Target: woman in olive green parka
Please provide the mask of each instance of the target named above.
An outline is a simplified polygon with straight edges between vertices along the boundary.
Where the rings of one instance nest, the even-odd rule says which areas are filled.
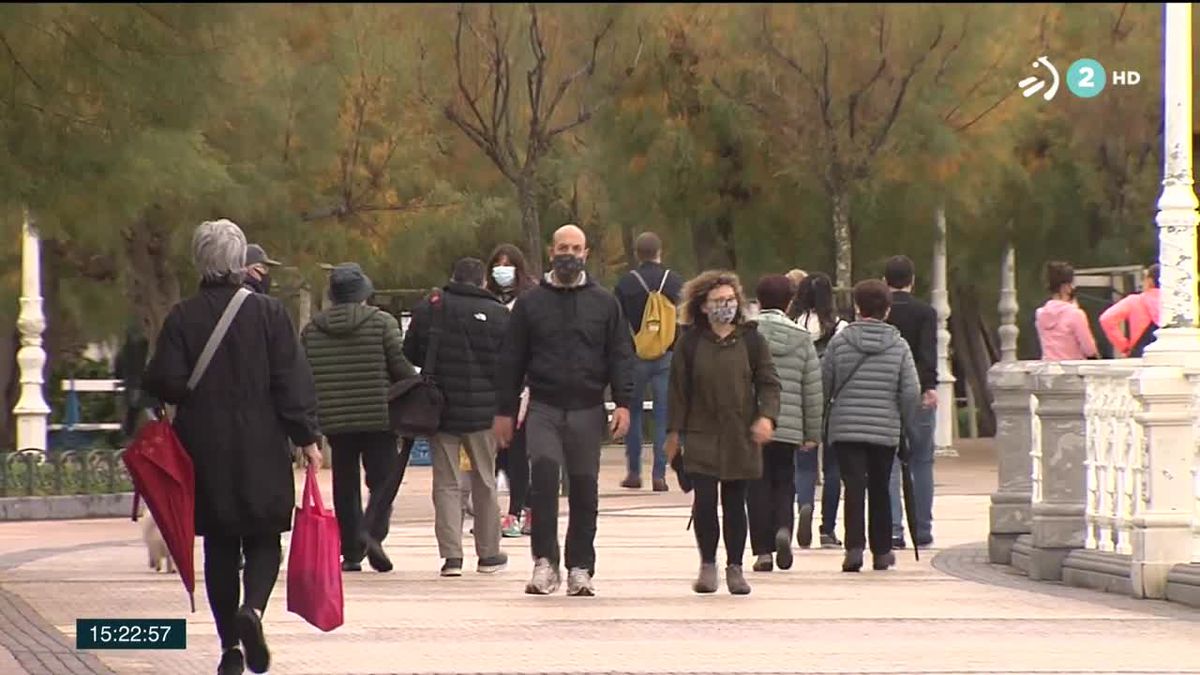
[[[771,440],[780,405],[781,385],[766,341],[743,315],[745,304],[739,280],[732,272],[709,271],[688,282],[683,294],[683,322],[689,326],[677,349],[670,376],[668,458],[680,452],[681,437],[684,468],[695,488],[693,511],[696,537],[701,556],[701,572],[693,587],[698,594],[717,591],[716,549],[720,534],[717,510],[718,493],[722,505],[727,559],[726,580],[730,593],[743,596],[751,591],[741,569],[747,535],[746,492],[748,484],[762,476],[762,446]]]

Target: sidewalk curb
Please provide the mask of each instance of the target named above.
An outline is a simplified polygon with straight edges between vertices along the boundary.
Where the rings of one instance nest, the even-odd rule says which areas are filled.
[[[133,492],[112,494],[52,496],[20,497],[12,497],[0,498],[0,521],[63,520],[98,518],[129,517],[132,512],[132,502]]]

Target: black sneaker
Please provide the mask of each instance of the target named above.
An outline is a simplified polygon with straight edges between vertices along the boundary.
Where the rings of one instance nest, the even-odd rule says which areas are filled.
[[[791,538],[790,533],[787,528],[782,528],[777,531],[775,540],[776,548],[776,564],[780,570],[790,570],[793,564],[794,560],[793,552],[791,548]]]
[[[440,574],[443,577],[461,577],[463,573],[463,560],[460,558],[453,558],[447,559],[441,569]]]
[[[477,572],[481,574],[493,574],[502,571],[506,568],[508,561],[508,557],[506,553],[502,552],[497,555],[479,559],[477,565]],[[461,569],[461,560],[459,563]]]
[[[393,564],[383,548],[380,542],[364,534],[362,541],[366,552],[366,556],[371,567],[378,572],[383,573],[387,573],[393,571]]]
[[[244,658],[240,649],[234,648],[227,651],[223,654],[218,667],[217,675],[243,675],[245,668]]]
[[[796,537],[798,546],[803,549],[807,549],[811,547],[813,535],[812,527],[813,509],[813,505],[809,504],[804,504],[799,509],[798,513]],[[822,543],[824,540],[824,536],[822,536]]]
[[[260,617],[254,609],[248,606],[243,606],[236,615],[236,626],[238,636],[244,650],[246,666],[252,673],[265,673],[270,667],[270,653],[265,640]]]
[[[774,568],[774,563],[771,554],[757,555],[756,561],[753,565],[753,572],[767,573],[772,572]]]
[[[934,541],[932,537],[924,537],[916,539],[916,544],[918,547],[923,549],[932,548]]]
[[[887,570],[896,565],[896,556],[892,551],[885,554],[873,556],[873,569],[877,571],[882,571]]]
[[[835,534],[829,533],[821,533],[820,538],[821,548],[842,548],[843,544],[836,536]]]
[[[905,549],[907,546],[905,538],[902,534],[901,536],[894,536],[892,539],[892,549]]]
[[[343,561],[341,566],[342,572],[362,572],[362,567],[361,562]]]

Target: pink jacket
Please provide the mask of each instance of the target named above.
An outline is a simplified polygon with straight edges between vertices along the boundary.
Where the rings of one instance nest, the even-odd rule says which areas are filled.
[[[1127,357],[1130,350],[1140,339],[1151,324],[1160,325],[1161,311],[1161,296],[1159,288],[1151,288],[1139,294],[1130,294],[1103,312],[1099,319],[1102,329],[1117,353]],[[1128,338],[1123,329],[1128,320]]]
[[[1074,304],[1056,299],[1052,299],[1036,311],[1036,325],[1042,350],[1042,361],[1080,360],[1097,356],[1098,350],[1090,329],[1086,313]]]

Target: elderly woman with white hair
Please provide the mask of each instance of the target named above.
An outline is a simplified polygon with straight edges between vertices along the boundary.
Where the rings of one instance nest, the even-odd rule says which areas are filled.
[[[314,381],[294,328],[280,301],[265,295],[240,292],[247,245],[243,231],[230,220],[204,222],[196,229],[192,244],[193,261],[202,278],[198,292],[175,306],[165,320],[145,376],[145,389],[166,402],[178,406],[173,426],[194,463],[196,533],[204,538],[204,578],[223,652],[217,674],[265,673],[271,661],[260,622],[278,575],[282,556],[280,533],[290,530],[295,498],[292,446],[299,447],[310,463],[321,462]],[[236,313],[202,377],[191,387],[188,382],[209,338],[228,306]],[[239,578],[239,556],[245,556],[244,578]]]

